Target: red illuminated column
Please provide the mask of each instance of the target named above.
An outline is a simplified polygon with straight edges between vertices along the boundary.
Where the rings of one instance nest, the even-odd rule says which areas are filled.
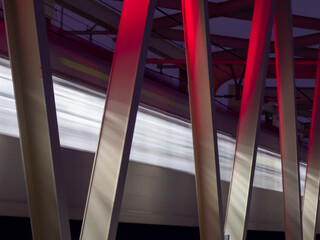
[[[82,230],[81,235],[81,239],[92,240],[106,240],[115,239],[126,176],[133,134],[144,71],[154,12],[155,4],[155,0],[125,0],[123,4],[121,17],[110,77],[102,125],[90,183]]]
[[[3,0],[4,13],[13,81],[19,127],[21,145],[28,198],[28,204],[30,213],[33,239],[44,239],[49,240],[70,239],[69,221],[67,207],[67,200],[65,195],[61,164],[59,139],[51,69],[43,3],[41,0]]]
[[[193,142],[195,158],[196,180],[196,184],[200,233],[201,239],[206,240],[217,239],[223,239],[221,200],[219,164],[217,151],[217,139],[216,128],[214,118],[215,115],[213,81],[211,53],[211,44],[209,40],[209,35],[208,4],[207,0],[182,0],[182,6],[186,52],[187,69],[189,89],[189,99],[190,105],[193,136]]]
[[[251,196],[257,149],[257,138],[260,122],[261,110],[267,67],[272,25],[274,15],[275,1],[269,0],[256,0],[255,2],[252,23],[247,60],[241,104],[236,143],[236,149],[232,177],[229,190],[229,195],[225,223],[225,233],[230,235],[230,240],[241,240],[246,239],[247,225],[248,220]]]
[[[311,127],[310,132],[309,145],[309,149],[307,165],[307,170],[304,195],[302,216],[303,224],[303,240],[314,240],[316,231],[319,198],[320,176],[320,114],[320,49],[319,51],[315,87],[314,95]]]
[[[293,49],[291,3],[290,0],[280,0],[282,1],[277,1],[274,22],[275,53],[276,57],[277,83],[278,98],[279,122],[282,170],[283,190],[285,225],[285,235],[287,240],[295,240],[302,239],[301,213],[300,194],[300,187],[299,164],[297,146],[296,110],[295,99],[295,79],[294,72]]]

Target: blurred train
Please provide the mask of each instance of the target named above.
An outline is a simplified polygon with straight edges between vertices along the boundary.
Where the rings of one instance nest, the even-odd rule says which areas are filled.
[[[185,226],[198,226],[191,126],[189,120],[188,100],[186,96],[154,81],[158,76],[150,71],[146,70],[134,134],[129,166],[120,216],[120,222]],[[109,70],[111,65],[112,53],[76,37],[62,38],[57,30],[53,28],[48,31],[52,66],[55,96],[65,181],[70,219],[82,219],[94,155],[97,145],[104,105]],[[0,216],[28,216],[27,200],[22,163],[11,73],[3,22],[0,18],[0,157]],[[259,144],[248,228],[252,230],[284,231],[282,191],[281,162],[279,152],[279,138],[276,132],[262,128],[260,132]],[[223,205],[225,210],[235,148],[235,138],[238,118],[217,107],[218,146],[221,177]],[[301,192],[303,193],[306,165],[300,162]],[[306,160],[306,149],[301,148],[300,159]]]

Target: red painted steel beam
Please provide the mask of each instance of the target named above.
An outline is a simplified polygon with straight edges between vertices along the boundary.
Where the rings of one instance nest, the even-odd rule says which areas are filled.
[[[247,49],[248,47],[249,40],[248,39],[232,37],[227,36],[217,35],[211,34],[210,39],[215,43],[213,44],[218,44],[225,47],[236,49],[240,49],[242,48]],[[318,43],[320,36],[319,32],[314,34],[304,35],[303,36],[295,37],[294,40],[294,48],[297,49],[315,45]],[[156,33],[152,34],[153,39],[154,38],[158,38],[162,39],[164,35],[168,40],[180,41],[184,41],[183,32],[183,31],[175,29],[160,29],[162,30],[157,30]],[[272,42],[270,48],[270,52],[274,52],[274,42]]]
[[[132,140],[142,83],[144,72],[146,58],[148,49],[155,6],[155,0],[125,0],[123,4],[118,34],[110,76],[103,119],[89,189],[80,239],[85,240],[114,240],[116,236],[121,204],[126,177]]]
[[[312,116],[311,126],[310,133],[308,155],[307,166],[307,170],[305,184],[305,188],[303,202],[302,221],[303,219],[303,240],[314,240],[316,233],[316,227],[318,219],[317,219],[319,203],[320,172],[320,131],[320,51],[319,49],[318,63],[317,65],[316,80],[313,103]]]
[[[213,77],[211,62],[211,47],[209,36],[209,21],[207,9],[208,4],[207,0],[182,0],[182,7],[186,54],[187,69],[189,92],[189,98],[193,138],[194,154],[195,160],[196,184],[200,235],[202,240],[223,239],[222,216],[221,190],[219,166],[215,120]]]
[[[251,21],[252,17],[252,9],[254,1],[250,0],[251,1],[246,1],[232,0],[234,1],[229,1],[218,3],[209,3],[209,14],[210,18],[219,17],[227,17]],[[320,19],[305,16],[293,15],[292,17],[293,27],[302,28],[313,30],[320,30]],[[161,17],[155,20],[154,29],[160,29],[173,27],[179,25],[178,23],[167,17]],[[179,10],[179,5],[176,3],[170,3],[176,1],[170,1],[160,0],[157,6],[171,8]],[[182,17],[181,13],[177,13],[169,16],[181,22]]]
[[[186,64],[186,60],[184,59],[154,59],[150,58],[145,62],[148,64]],[[211,60],[212,64],[217,65],[227,64],[244,65],[246,64],[246,61],[242,60]],[[296,65],[317,65],[318,61],[304,60],[297,60],[293,62]],[[268,63],[270,65],[275,65],[277,61],[273,60],[269,60]]]
[[[301,28],[306,29],[315,30],[319,31],[320,29],[320,19],[318,18],[307,17],[307,16],[292,15],[292,23],[293,27]],[[228,16],[228,17],[237,19],[246,20],[250,21],[252,18],[252,12],[251,10],[247,10],[245,11],[240,11],[238,12]]]
[[[218,3],[216,3],[210,2],[208,6],[209,6],[209,18],[220,17],[229,15],[245,9],[250,8],[253,6],[253,0],[232,0],[234,1],[229,1]],[[182,23],[182,13],[175,13],[177,14],[170,15],[170,18],[166,16],[158,18],[154,20],[153,29],[156,30],[173,27],[180,25],[179,22]]]
[[[285,228],[285,238],[288,240],[298,240],[302,239],[302,227],[301,212],[299,163],[297,141],[297,132],[295,96],[295,83],[293,43],[291,5],[291,0],[277,1],[274,22],[275,53],[278,97],[279,123],[282,173],[284,208]]]
[[[229,191],[229,195],[225,223],[225,233],[230,235],[230,240],[242,240],[246,239],[247,227],[250,205],[257,150],[257,137],[259,130],[263,95],[263,91],[265,84],[266,74],[271,35],[273,17],[274,15],[275,1],[270,0],[266,1],[262,0],[257,0],[255,3],[251,31],[244,82],[239,119],[234,162],[232,176]]]
[[[232,37],[212,34],[209,39],[222,46],[223,46],[231,48],[247,48],[248,46],[249,41],[248,39]],[[163,38],[165,35],[166,39],[178,41],[184,41],[184,35],[183,31],[174,29],[160,29],[162,30],[157,30],[152,36],[155,38]]]

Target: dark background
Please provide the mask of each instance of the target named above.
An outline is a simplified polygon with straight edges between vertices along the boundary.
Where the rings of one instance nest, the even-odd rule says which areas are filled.
[[[175,240],[179,239],[188,240],[196,240],[200,239],[199,233],[199,229],[195,227],[165,226],[161,225],[135,224],[131,223],[119,223],[118,227],[117,240],[128,240],[132,239],[145,240]],[[0,219],[0,224],[2,232],[1,239],[10,240],[32,240],[32,236],[30,222],[30,218],[12,217],[2,217]],[[284,232],[251,231],[248,231],[247,236],[247,240],[285,240],[285,236]],[[78,240],[80,233],[82,221],[78,220],[71,220],[70,223],[72,240]],[[320,235],[317,235],[316,239],[320,240]]]

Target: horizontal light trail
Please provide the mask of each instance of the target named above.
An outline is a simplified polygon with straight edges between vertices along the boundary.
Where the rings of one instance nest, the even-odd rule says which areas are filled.
[[[130,158],[133,161],[181,171],[193,174],[195,173],[194,163],[191,126],[189,122],[162,112],[144,106],[140,106],[137,116]],[[83,151],[95,152],[99,135],[105,99],[105,95],[99,92],[91,90],[59,78],[54,76],[53,79],[60,138],[60,142],[62,146]],[[9,61],[0,58],[0,133],[2,134],[19,137],[19,134],[13,89],[11,72]],[[259,147],[257,157],[257,162],[254,180],[254,187],[278,191],[282,191],[281,161],[279,154],[270,151]],[[235,139],[223,133],[218,133],[218,147],[220,163],[221,180],[230,182],[234,156],[235,146]],[[301,188],[303,193],[306,168],[305,164],[300,163],[300,170]]]

